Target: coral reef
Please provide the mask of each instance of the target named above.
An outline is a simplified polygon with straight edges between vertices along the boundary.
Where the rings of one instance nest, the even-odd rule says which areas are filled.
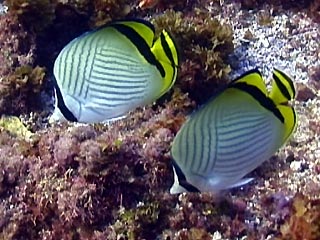
[[[38,66],[33,68],[29,65],[25,65],[16,68],[12,73],[7,75],[3,77],[0,83],[0,94],[1,98],[0,103],[0,113],[5,114],[16,115],[28,112],[37,109],[41,106],[41,98],[40,93],[43,82],[45,75],[45,69]]]
[[[90,1],[81,1],[19,0],[8,0],[4,2],[8,7],[8,13],[0,17],[0,75],[1,79],[0,86],[0,114],[13,114],[17,115],[33,111],[42,111],[41,105],[47,105],[41,102],[40,92],[44,90],[50,95],[52,94],[49,76],[44,76],[44,65],[51,73],[52,67],[52,63],[59,52],[66,43],[83,32],[89,29],[89,26],[98,26],[107,22],[115,18],[120,18],[126,15],[130,12],[131,8],[127,1],[106,1],[102,0]]]
[[[177,112],[171,105],[182,106],[180,110],[189,111],[191,104],[186,96],[178,95],[173,102],[166,104],[166,110],[159,109],[139,112],[133,118],[139,122],[140,128],[136,127],[138,123],[129,118],[127,122],[116,124],[112,127],[91,126],[71,127],[65,125],[60,128],[51,128],[40,134],[30,142],[20,141],[16,143],[18,147],[12,148],[6,144],[18,140],[7,131],[1,132],[1,139],[5,140],[0,147],[0,161],[2,170],[1,185],[2,198],[12,196],[11,200],[3,202],[0,208],[4,220],[0,226],[1,230],[0,238],[5,237],[8,232],[13,240],[22,236],[28,239],[57,238],[93,236],[94,232],[105,228],[112,223],[116,224],[116,219],[121,222],[117,226],[117,234],[140,235],[145,231],[150,234],[145,226],[158,220],[158,200],[152,200],[154,194],[162,191],[170,184],[171,174],[167,152],[174,133],[180,126],[184,117],[183,112]],[[14,209],[9,210],[9,205],[15,205]],[[166,119],[172,119],[166,127]],[[128,224],[132,224],[132,229],[127,229]],[[140,122],[148,118],[150,122]],[[135,209],[138,204],[145,204]],[[32,227],[35,223],[37,228]]]
[[[14,16],[19,23],[20,23],[30,31],[33,32],[40,32],[51,24],[54,18],[54,4],[49,0],[7,0],[5,2],[9,9],[10,14]]]
[[[32,139],[33,133],[26,128],[23,124],[18,117],[1,117],[0,120],[0,131],[6,131],[12,135],[16,137],[21,139],[25,139],[27,141]]]
[[[271,215],[274,220],[258,231],[253,226],[245,224],[246,218],[254,218],[245,201],[240,199],[233,199],[228,195],[220,199],[210,193],[170,195],[167,191],[172,181],[172,175],[168,151],[173,138],[185,119],[185,114],[195,106],[186,95],[176,90],[172,96],[172,100],[154,108],[141,109],[131,114],[125,119],[108,126],[98,124],[92,125],[73,126],[66,124],[54,126],[37,132],[30,142],[20,138],[5,125],[0,132],[0,166],[2,170],[0,177],[0,213],[2,217],[0,224],[0,239],[157,239],[211,239],[215,236],[225,239],[236,239],[246,235],[253,239],[260,239],[271,233],[275,233],[279,239],[298,239],[302,234],[317,239],[319,204],[318,200],[310,200],[300,194],[291,199],[284,194],[275,194],[258,200],[262,206],[257,217],[267,220]],[[303,226],[303,234],[298,226]]]
[[[217,86],[222,85],[228,80],[229,67],[228,56],[234,51],[234,27],[221,20],[221,16],[227,16],[235,22],[234,15],[244,17],[237,24],[251,25],[253,14],[260,28],[246,34],[244,44],[252,41],[273,23],[277,16],[268,12],[264,13],[242,12],[243,7],[251,8],[262,5],[262,1],[203,1],[161,0],[149,9],[133,9],[140,1],[92,0],[35,0],[6,0],[10,12],[0,17],[0,114],[13,114],[30,113],[30,119],[2,117],[0,123],[0,239],[163,239],[167,240],[198,239],[319,239],[320,205],[319,187],[317,180],[320,170],[318,138],[319,130],[318,94],[307,82],[296,85],[299,92],[296,104],[301,119],[297,134],[283,150],[252,174],[255,179],[253,184],[217,196],[207,193],[193,193],[174,195],[168,193],[173,177],[170,161],[170,144],[189,113],[198,105],[210,97]],[[124,16],[136,17],[149,16],[156,26],[157,33],[164,27],[172,34],[180,49],[181,66],[176,85],[172,91],[161,98],[156,105],[138,109],[123,119],[108,125],[101,124],[89,125],[58,124],[51,126],[41,125],[46,121],[41,93],[46,92],[51,96],[50,80],[53,60],[66,43],[86,30]],[[316,16],[319,12],[319,4],[315,1],[309,5],[309,1],[284,1],[294,7],[306,9]],[[308,72],[312,85],[319,89],[319,67],[309,67]],[[298,29],[299,17],[290,22],[285,22],[305,34],[304,30]],[[242,2],[242,8],[231,7],[226,2]],[[223,12],[222,6],[225,12],[215,19],[214,13]],[[276,6],[279,1],[268,1]],[[313,34],[302,39],[312,39]]]
[[[26,31],[15,19],[10,13],[0,17],[0,64],[0,76],[4,76],[12,72],[13,68],[23,65],[32,65],[34,62],[35,40],[34,36]]]
[[[0,80],[0,114],[12,114],[17,115],[35,110],[40,98],[40,92],[44,80],[45,74],[44,68],[35,65],[36,57],[36,36],[31,32],[22,24],[18,21],[16,13],[10,12],[0,17]]]
[[[40,32],[49,26],[52,25],[57,13],[57,8],[59,12],[61,7],[65,7],[75,11],[79,14],[85,16],[90,16],[90,19],[93,25],[98,26],[103,24],[115,18],[120,18],[126,16],[131,10],[130,1],[126,0],[114,1],[116,0],[93,0],[95,1],[82,0],[78,1],[72,0],[6,0],[6,5],[8,6],[9,10],[18,20],[22,24],[32,31]]]

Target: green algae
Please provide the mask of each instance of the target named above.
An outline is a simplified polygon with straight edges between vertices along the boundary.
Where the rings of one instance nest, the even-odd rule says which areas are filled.
[[[201,103],[205,101],[208,97],[212,95],[212,89],[225,82],[230,71],[230,66],[226,63],[226,59],[229,54],[233,52],[234,47],[232,42],[233,38],[233,33],[230,26],[221,24],[216,18],[215,20],[207,10],[195,9],[194,15],[186,15],[181,12],[172,10],[167,10],[162,14],[156,17],[153,21],[157,29],[161,29],[166,28],[173,36],[176,41],[178,46],[181,46],[180,51],[181,64],[179,77],[177,80],[177,84],[183,91],[188,92],[192,98]]]
[[[24,140],[28,141],[32,139],[33,135],[33,133],[27,129],[27,127],[22,123],[18,117],[1,117],[0,120],[0,131],[7,131],[12,135],[18,138],[24,139]]]

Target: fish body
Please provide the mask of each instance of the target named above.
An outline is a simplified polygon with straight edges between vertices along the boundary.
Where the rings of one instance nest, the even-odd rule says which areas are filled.
[[[295,92],[291,79],[278,69],[273,72],[273,86],[269,95],[260,72],[256,69],[246,73],[232,82],[222,91],[211,99],[197,111],[193,113],[179,131],[172,144],[171,153],[173,161],[174,183],[170,191],[172,194],[187,191],[201,191],[218,192],[222,190],[243,185],[251,181],[251,178],[242,178],[248,173],[258,167],[261,163],[269,158],[285,143],[292,133],[296,125],[296,116],[294,108],[288,105],[288,101],[294,98]]]
[[[168,91],[174,83],[177,75],[178,56],[175,44],[169,34],[164,29],[154,42],[154,27],[149,22],[142,20],[115,21],[98,29],[84,34],[72,41],[63,48],[55,61],[54,66],[56,104],[55,109],[50,121],[60,121],[65,120],[89,123],[102,122],[123,116],[128,112],[138,107],[151,103]]]

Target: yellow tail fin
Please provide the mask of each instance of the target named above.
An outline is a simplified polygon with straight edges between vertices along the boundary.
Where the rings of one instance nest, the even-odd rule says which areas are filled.
[[[154,43],[151,50],[155,56],[159,61],[165,62],[174,66],[178,66],[178,55],[176,46],[171,36],[170,36],[166,30],[163,30],[160,35],[159,37]]]
[[[295,98],[295,90],[294,85],[292,81],[286,74],[279,70],[275,69],[273,73],[272,88],[271,93],[270,91],[269,97],[273,100],[276,105],[280,104],[284,104],[291,100]]]
[[[154,43],[151,49],[152,52],[157,60],[161,64],[165,71],[164,84],[163,88],[161,92],[162,93],[164,92],[173,85],[176,79],[177,75],[177,70],[179,62],[177,49],[175,44],[173,40],[169,34],[164,30],[163,30],[160,35],[159,37]]]
[[[284,124],[285,126],[285,132],[283,140],[283,144],[287,141],[295,129],[297,122],[297,116],[295,111],[293,107],[284,105],[278,105],[277,107],[281,113],[285,120]]]

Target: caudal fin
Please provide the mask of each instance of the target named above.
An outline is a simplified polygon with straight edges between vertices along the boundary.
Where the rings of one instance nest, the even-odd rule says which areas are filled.
[[[287,141],[292,134],[296,127],[297,123],[297,116],[295,111],[293,107],[289,106],[282,105],[278,105],[277,107],[281,113],[284,118],[285,130],[284,138],[283,140],[283,144]]]
[[[160,35],[159,37],[154,43],[151,49],[152,52],[156,58],[165,70],[164,82],[164,86],[161,92],[162,95],[165,92],[170,88],[171,88],[175,81],[177,76],[177,71],[179,63],[179,61],[177,49],[176,45],[169,33],[165,30],[163,30]]]
[[[273,73],[272,88],[271,93],[270,91],[269,97],[273,100],[276,105],[281,104],[285,104],[289,101],[295,98],[295,90],[294,85],[290,77],[289,78],[286,74],[279,70],[275,69]]]

